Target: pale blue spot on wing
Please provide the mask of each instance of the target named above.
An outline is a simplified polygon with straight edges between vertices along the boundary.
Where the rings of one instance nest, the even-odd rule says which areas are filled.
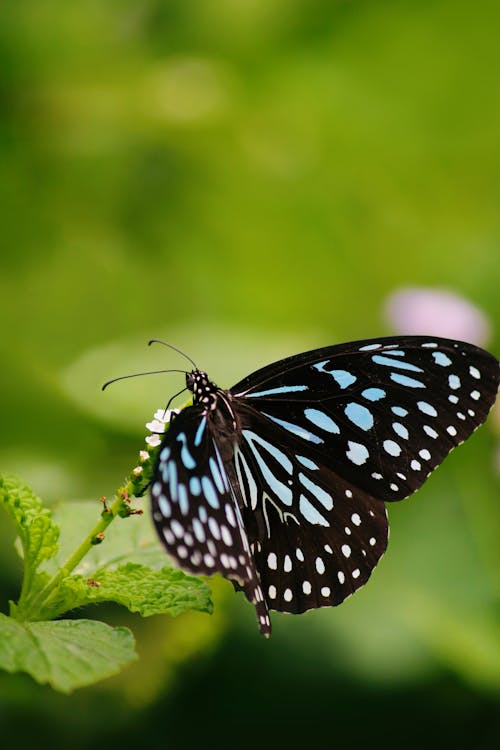
[[[177,490],[178,486],[177,477],[177,468],[174,460],[170,460],[168,464],[169,470],[169,480],[170,496],[175,503],[177,500]]]
[[[292,463],[285,453],[284,453],[274,445],[250,430],[243,430],[243,434],[248,441],[254,451],[253,443],[257,443],[272,455],[281,465],[287,473],[291,474],[293,469]]]
[[[308,390],[308,386],[304,385],[292,385],[288,386],[283,386],[246,394],[246,397],[259,397],[271,395],[286,394],[286,393],[297,392]]]
[[[161,452],[160,455],[160,460],[165,462],[169,459],[171,451],[169,447],[164,447]]]
[[[222,494],[224,494],[225,488],[223,480],[218,464],[212,456],[209,459],[209,465],[213,479],[218,490]]]
[[[368,351],[380,348],[382,345],[379,343],[372,343],[363,346],[359,348],[359,351]]]
[[[417,405],[420,411],[421,411],[427,415],[435,417],[437,417],[437,410],[431,405],[424,401],[418,401]]]
[[[195,476],[194,476],[190,478],[189,483],[189,489],[191,494],[195,496],[198,496],[201,492],[201,484],[199,478]]]
[[[347,371],[343,370],[334,370],[330,373],[342,389],[347,387],[356,382],[357,378],[351,373]]]
[[[326,432],[339,434],[340,430],[337,424],[323,411],[313,408],[308,408],[304,410],[305,417],[313,424]]]
[[[264,412],[265,416],[288,431],[310,442],[318,444],[324,443],[323,439],[307,430],[299,425],[274,417]]]
[[[162,514],[165,518],[169,518],[171,515],[171,507],[169,502],[163,495],[159,497],[158,502],[159,507]]]
[[[408,439],[409,435],[409,433],[406,427],[400,423],[396,422],[395,421],[392,425],[393,429],[396,433],[396,434],[405,439]]]
[[[330,525],[328,522],[319,512],[307,499],[304,495],[300,495],[299,507],[300,511],[306,520],[315,525],[319,525],[327,527]]]
[[[327,511],[333,510],[333,499],[329,493],[315,483],[310,480],[307,476],[300,472],[299,475],[299,479],[304,487],[309,490],[312,496],[320,502]]]
[[[402,407],[398,406],[391,407],[391,409],[395,415],[402,417],[406,416],[408,414],[408,410]]]
[[[378,401],[386,396],[386,391],[382,389],[374,387],[370,387],[362,391],[361,395],[366,399],[372,402]]]
[[[197,448],[201,443],[203,438],[203,434],[205,429],[207,420],[206,418],[207,417],[203,418],[198,427],[195,436],[194,440],[194,444]]]
[[[320,372],[331,375],[342,389],[343,389],[351,385],[355,382],[357,378],[351,373],[345,370],[331,370],[325,369],[326,365],[330,364],[329,360],[324,361],[316,364],[312,366]]]
[[[389,440],[384,440],[383,446],[386,452],[391,455],[395,457],[399,456],[401,453],[401,448],[395,441]]]
[[[216,491],[212,482],[207,476],[202,476],[201,482],[203,493],[208,503],[215,509],[219,509],[219,499]]]
[[[345,407],[344,412],[351,422],[361,429],[366,431],[372,428],[374,423],[374,418],[370,411],[365,406],[352,402]]]
[[[369,453],[366,447],[362,444],[358,443],[354,441],[348,441],[348,451],[346,451],[346,455],[353,463],[357,465],[361,465],[365,463],[369,457]]]
[[[446,367],[452,364],[452,362],[450,358],[442,352],[433,352],[432,355],[437,365]]]
[[[297,454],[296,458],[303,466],[310,469],[315,470],[319,469],[319,466],[314,462],[308,458]]]
[[[419,388],[426,388],[425,384],[415,379],[402,375],[398,373],[391,373],[390,377],[392,381],[397,383],[406,387]]]
[[[448,380],[449,384],[449,387],[454,390],[458,389],[461,387],[461,383],[460,379],[456,374],[455,376],[454,374],[449,376]]]
[[[214,442],[214,447],[219,467],[219,468],[226,491],[230,490],[230,487],[226,471],[224,467],[222,459],[218,447]]]
[[[235,464],[237,474],[244,503],[253,510],[257,507],[258,499],[258,489],[252,473],[244,456],[240,450],[237,450]],[[247,484],[249,497],[246,496]],[[246,483],[243,480],[243,474],[245,475]]]
[[[176,439],[182,443],[181,454],[181,460],[185,468],[188,470],[195,469],[196,463],[189,450],[187,446],[187,439],[185,433],[179,433]]]
[[[189,509],[189,505],[187,489],[184,484],[179,484],[178,491],[178,501],[180,510],[183,515],[188,515]]]
[[[201,543],[205,543],[206,539],[205,531],[202,524],[197,518],[193,518],[192,525],[193,531],[197,539]]]
[[[293,494],[291,489],[276,478],[263,458],[257,449],[254,443],[258,444],[274,457],[277,462],[283,467],[288,474],[292,474],[293,465],[286,455],[275,446],[251,431],[247,430],[243,430],[243,434],[255,458],[263,476],[269,487],[282,502],[287,505],[291,505],[293,498]]]
[[[375,355],[372,357],[372,361],[377,364],[390,367],[416,372],[422,372],[424,371],[420,368],[407,362],[393,359],[391,357],[379,355]]]

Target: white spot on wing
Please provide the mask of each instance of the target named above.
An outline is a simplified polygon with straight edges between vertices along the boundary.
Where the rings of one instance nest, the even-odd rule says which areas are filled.
[[[365,464],[369,456],[369,452],[365,445],[358,443],[354,441],[348,441],[348,451],[346,451],[346,455],[349,460],[356,465],[360,465]]]
[[[390,455],[396,457],[401,454],[401,448],[395,441],[391,440],[385,440],[383,444],[384,450]]]
[[[277,558],[276,553],[272,552],[268,554],[267,562],[268,566],[271,570],[277,570]]]

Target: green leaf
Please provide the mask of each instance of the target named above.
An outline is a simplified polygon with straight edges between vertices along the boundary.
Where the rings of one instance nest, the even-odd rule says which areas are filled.
[[[107,601],[114,601],[143,616],[168,613],[172,616],[191,610],[213,612],[209,586],[197,578],[186,575],[183,571],[165,566],[168,558],[159,542],[148,512],[123,519],[118,517],[110,526],[102,543],[92,548],[75,569],[74,573],[63,580],[57,591],[53,592],[45,610],[41,612],[42,619],[49,619],[86,604]],[[54,517],[61,526],[61,543],[57,554],[41,569],[53,575],[61,567],[96,520],[101,509],[97,502],[78,502],[63,503],[54,510]],[[134,499],[131,506],[136,509],[146,509],[147,501]]]
[[[60,586],[51,596],[46,610],[42,609],[40,614],[42,618],[55,617],[77,608],[91,603],[114,602],[124,606],[130,611],[146,617],[158,614],[168,614],[174,617],[190,610],[212,613],[213,609],[208,585],[199,579],[185,574],[182,570],[165,567],[160,570],[154,570],[148,567],[132,563],[128,563],[113,570],[102,569],[95,572],[91,577],[69,576],[62,581]]]
[[[0,475],[0,503],[12,518],[17,528],[22,547],[25,565],[33,571],[44,561],[48,560],[56,554],[58,547],[59,527],[51,521],[51,512],[43,506],[42,501],[35,495],[30,487],[15,476],[7,475]]]
[[[9,672],[25,671],[41,684],[47,683],[57,690],[68,694],[78,688],[95,683],[120,671],[124,666],[137,658],[134,648],[133,634],[126,628],[121,627],[113,628],[101,622],[89,620],[62,620],[51,622],[21,623],[0,613],[0,667]]]
[[[108,597],[125,606],[132,612],[136,612],[145,617],[157,614],[167,613],[173,617],[190,610],[212,613],[213,609],[208,585],[196,577],[190,576],[180,570],[167,567],[156,570],[132,563],[129,563],[114,570],[98,571],[95,580],[101,583],[101,587],[92,589],[94,601],[101,601]]]

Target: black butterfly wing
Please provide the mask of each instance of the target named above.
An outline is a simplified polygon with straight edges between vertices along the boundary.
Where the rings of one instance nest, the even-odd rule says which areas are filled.
[[[371,496],[388,501],[403,499],[419,488],[430,473],[454,447],[464,441],[485,419],[495,400],[499,382],[499,364],[495,357],[473,345],[439,338],[419,337],[394,337],[354,342],[307,352],[270,365],[247,377],[231,389],[232,396],[268,419],[284,444],[292,438],[298,438],[307,456],[330,469],[349,484],[352,490],[360,489]]]
[[[255,605],[261,631],[266,635],[270,635],[270,622],[265,604],[234,487],[235,483],[230,481],[221,453],[223,447],[210,416],[201,405],[184,408],[173,420],[160,447],[151,490],[152,514],[155,527],[169,555],[184,569],[194,574],[211,575],[218,572],[243,588],[248,599]]]
[[[429,337],[397,337],[348,343],[303,353],[261,368],[225,393],[204,380],[215,401],[211,410],[199,404],[185,409],[176,417],[162,443],[151,489],[154,524],[169,553],[182,567],[196,574],[221,573],[239,587],[256,607],[261,633],[270,634],[268,608],[296,613],[312,608],[338,604],[365,583],[387,546],[388,526],[384,500],[400,500],[415,491],[452,448],[462,442],[483,422],[495,400],[499,381],[499,364],[493,356],[469,344]]]
[[[387,516],[384,503],[344,480],[319,461],[313,461],[297,437],[281,434],[257,413],[243,407],[239,415],[243,422],[242,437],[234,459],[235,471],[243,500],[243,518],[269,609],[298,613],[317,607],[337,605],[365,584],[387,546],[388,530]]]
[[[339,603],[365,583],[385,550],[389,533],[384,500],[399,500],[416,491],[452,448],[462,442],[483,422],[495,400],[499,378],[498,360],[477,347],[459,342],[425,337],[397,337],[388,339],[360,341],[301,354],[263,368],[231,388],[243,435],[233,461],[244,503],[243,517],[269,608],[292,613]]]

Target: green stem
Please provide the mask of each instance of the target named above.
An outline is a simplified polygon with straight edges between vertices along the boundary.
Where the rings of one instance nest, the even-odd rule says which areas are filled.
[[[102,514],[100,520],[88,534],[74,552],[40,592],[30,601],[30,581],[23,582],[22,593],[15,611],[17,619],[28,620],[36,620],[43,609],[45,619],[47,616],[47,604],[54,595],[63,580],[72,573],[81,561],[98,541],[99,537],[117,516],[122,514],[127,508],[124,498],[134,494],[138,495],[137,488],[131,480],[118,489],[112,502]]]
[[[59,570],[57,574],[48,582],[44,589],[40,592],[32,603],[30,609],[36,611],[42,603],[45,609],[51,596],[57,589],[63,579],[70,575],[80,562],[93,547],[98,536],[104,532],[117,515],[123,504],[123,499],[118,495],[108,509],[109,512],[102,515],[101,519],[96,525],[88,534],[82,542]]]

